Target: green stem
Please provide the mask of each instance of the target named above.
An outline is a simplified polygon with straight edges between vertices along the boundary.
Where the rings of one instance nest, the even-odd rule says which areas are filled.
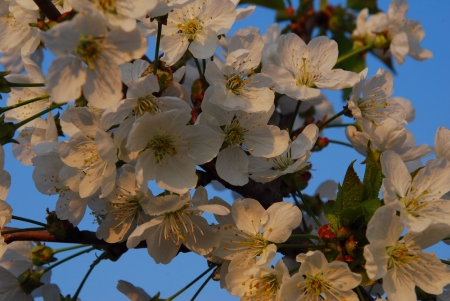
[[[0,108],[0,114],[4,113],[5,112],[31,103],[41,100],[46,99],[50,97],[49,95],[44,95],[39,97],[38,97],[24,101],[22,101],[16,104],[2,108]]]
[[[8,86],[11,87],[43,87],[46,85],[43,83],[14,83],[8,82]]]
[[[157,35],[156,40],[156,44],[154,60],[153,74],[157,74],[158,67],[159,53],[160,44],[162,28],[162,23],[159,19],[157,20],[158,24]]]
[[[348,143],[335,140],[329,139],[328,138],[328,142],[331,143],[337,144],[350,147],[353,148],[353,146],[352,145]]]
[[[217,266],[215,265],[211,265],[209,268],[196,278],[183,288],[172,296],[166,299],[165,301],[170,301],[177,297],[178,296],[199,280],[210,271]]]
[[[289,275],[291,275],[299,270],[300,266],[295,268],[294,268],[290,270],[289,271]]]
[[[95,248],[91,247],[93,248],[86,249],[61,260],[43,270],[44,272],[44,273],[63,263],[81,255],[89,252],[93,250],[95,250]]]
[[[449,265],[450,265],[450,261],[446,260],[442,260],[441,258],[441,262],[446,264]]]
[[[283,248],[300,248],[317,249],[323,249],[328,247],[325,245],[321,245],[303,244],[276,244],[278,249]]]
[[[292,119],[289,129],[289,135],[292,135],[293,127],[296,119],[302,102],[300,101],[298,101],[298,102],[295,109],[293,118]]]
[[[340,112],[333,116],[329,119],[324,122],[324,123],[319,126],[319,131],[320,131],[331,122],[344,114],[346,110],[345,109],[341,111]]]
[[[72,250],[81,248],[86,247],[90,246],[88,245],[76,245],[74,246],[73,246],[65,248],[55,249],[53,250],[53,254],[54,254],[58,253]]]
[[[320,239],[319,237],[314,235],[308,234],[293,234],[289,237],[292,238],[305,238],[316,239],[316,240]]]
[[[205,74],[206,70],[206,59],[203,59],[202,62],[203,72],[203,76]]]
[[[36,228],[37,227],[33,228],[26,228],[10,230],[5,231],[1,231],[2,236],[3,235],[17,233],[22,232],[35,231],[39,231],[46,230],[46,228],[40,228],[42,227]]]
[[[302,202],[305,207],[307,211],[308,215],[310,215],[318,226],[319,227],[323,226],[322,225],[315,215],[314,215],[312,210],[311,209],[309,205],[305,200],[303,196],[303,195],[300,190],[297,190],[297,192],[302,201]]]
[[[448,236],[442,239],[443,240],[450,240],[450,236]]]
[[[375,46],[372,44],[367,44],[367,45],[354,49],[351,50],[345,53],[339,57],[338,58],[336,62],[336,65],[349,58],[360,53],[366,52],[372,49]]]
[[[60,104],[52,105],[50,108],[46,109],[41,112],[30,117],[14,125],[14,129],[17,129],[29,122],[49,112],[66,104],[67,103],[62,103]]]
[[[202,73],[202,69],[199,62],[197,58],[194,57],[194,60],[199,73],[200,78],[204,78],[204,74]]]
[[[196,292],[192,298],[191,301],[194,301],[196,298],[204,288],[207,284],[212,278],[214,274],[215,271],[213,271],[202,284]]]
[[[18,216],[12,215],[12,219],[21,221],[26,222],[37,225],[44,227],[47,227],[47,225],[43,223],[29,219],[20,217]]]
[[[92,271],[95,267],[97,265],[101,262],[100,261],[107,258],[107,252],[104,252],[91,264],[89,269],[82,280],[79,286],[72,299],[74,301],[76,301],[81,290],[88,277]]]
[[[361,301],[365,301],[365,300],[364,296],[363,296],[361,291],[358,285],[356,288],[356,289],[358,296]]]

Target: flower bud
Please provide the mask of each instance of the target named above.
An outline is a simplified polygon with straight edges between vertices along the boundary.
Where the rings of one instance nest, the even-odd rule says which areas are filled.
[[[337,232],[337,239],[340,240],[345,240],[350,237],[351,233],[351,231],[348,227],[344,227],[344,226],[340,228],[339,229]]]
[[[377,34],[375,37],[374,42],[373,42],[375,47],[381,49],[385,49],[389,48],[390,44],[389,40],[388,40],[384,34]]]
[[[355,252],[354,252],[358,243],[354,238],[353,234],[352,236],[350,236],[345,243],[345,248],[348,254],[352,256],[356,255],[355,254]]]
[[[29,269],[17,277],[17,279],[21,286],[23,290],[26,294],[30,295],[32,291],[38,288],[44,284],[40,282],[40,278],[43,274],[43,270],[39,272],[33,272]]]
[[[319,238],[323,239],[324,238],[329,239],[331,240],[336,238],[336,234],[329,229],[330,224],[326,224],[319,228],[318,233]]]
[[[344,258],[344,261],[347,262],[353,262],[354,260],[354,258],[352,256],[348,255],[347,254]]]
[[[33,249],[31,253],[31,257],[32,263],[36,266],[41,266],[57,260],[54,256],[53,258],[54,253],[53,249],[50,248],[45,245],[36,245]]]

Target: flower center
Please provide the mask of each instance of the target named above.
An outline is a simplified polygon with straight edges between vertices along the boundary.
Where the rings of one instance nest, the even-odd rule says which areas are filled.
[[[162,111],[158,108],[158,104],[160,104],[160,102],[155,96],[151,95],[146,95],[148,96],[139,97],[136,105],[134,109],[136,116],[141,116],[146,112],[147,112],[151,115],[155,115],[161,112]]]
[[[322,273],[318,273],[320,274],[312,275],[305,275],[305,292],[308,296],[309,294],[318,296],[326,290],[328,290],[331,286],[330,284],[326,282],[324,278]]]
[[[238,120],[234,119],[231,123],[225,126],[224,131],[225,137],[224,141],[231,146],[235,147],[240,145],[245,142],[245,134],[246,130],[240,125]]]
[[[360,98],[357,102],[362,114],[365,118],[374,121],[369,117],[380,115],[378,114],[386,115],[386,111],[382,109],[386,109],[389,105],[386,101],[381,102],[377,102],[378,98],[375,98],[368,100]],[[376,97],[379,95],[377,94],[375,94],[370,96],[374,97]]]
[[[289,150],[284,154],[282,154],[272,159],[273,165],[273,169],[277,170],[284,171],[290,166],[294,164],[297,161],[294,159],[292,159],[291,148],[289,148]]]
[[[126,223],[136,219],[139,219],[139,215],[143,212],[143,210],[140,204],[138,196],[134,195],[120,187],[120,190],[123,190],[123,192],[116,192],[117,201],[111,201],[107,202],[113,207],[109,212],[110,215],[114,216],[114,220],[118,222],[114,227],[110,228],[110,232],[117,228]]]
[[[264,234],[263,233],[259,233],[257,234],[252,236],[248,236],[249,239],[245,241],[240,241],[240,246],[247,248],[251,253],[251,257],[255,257],[261,255],[265,248],[269,245],[269,241],[268,240],[264,238]]]
[[[97,0],[96,7],[106,12],[112,14],[117,14],[116,5],[115,0]]]
[[[174,145],[174,138],[168,135],[164,135],[157,133],[156,133],[153,139],[148,143],[147,148],[153,149],[156,160],[156,163],[158,163],[167,155],[174,157],[177,153],[177,150]]]
[[[276,274],[270,274],[256,278],[252,274],[250,278],[247,290],[242,297],[253,298],[252,300],[272,300],[272,297],[276,295],[280,287],[280,285],[277,280]],[[243,285],[247,284],[244,281]]]
[[[81,33],[80,39],[77,46],[75,50],[75,55],[81,60],[85,62],[88,66],[90,70],[95,70],[94,62],[100,57],[102,48],[101,45],[102,38],[92,37],[94,36],[87,36]]]
[[[411,260],[412,261],[416,261],[418,260],[418,256],[407,249],[404,242],[396,242],[398,243],[394,246],[388,247],[386,249],[389,256],[388,263],[388,269],[392,268],[397,267],[409,266]]]
[[[201,22],[195,18],[188,20],[186,23],[182,24],[178,24],[179,30],[180,28],[179,33],[181,33],[188,38],[189,41],[193,41],[198,33],[202,30],[203,26]]]
[[[419,217],[420,215],[420,211],[421,211],[427,206],[428,202],[419,200],[428,193],[428,190],[424,190],[420,195],[416,196],[408,195],[404,198],[401,198],[400,201],[403,205],[407,213],[413,216],[414,217]],[[412,191],[414,191],[414,188],[412,188]]]
[[[315,87],[315,80],[319,78],[319,75],[315,74],[315,72],[311,72],[311,70],[308,70],[308,66],[306,62],[308,60],[305,58],[301,58],[303,59],[303,63],[299,70],[298,69],[297,80],[297,85],[299,86],[304,85],[310,87]],[[310,69],[314,69],[313,66],[309,66]]]

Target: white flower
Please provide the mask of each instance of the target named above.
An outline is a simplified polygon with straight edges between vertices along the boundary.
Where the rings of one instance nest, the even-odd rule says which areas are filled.
[[[315,144],[319,133],[318,127],[314,124],[309,124],[295,140],[290,143],[286,151],[275,157],[269,159],[263,158],[249,157],[249,170],[250,178],[259,182],[269,182],[285,174],[297,172],[306,166],[308,160],[311,155],[311,150]]]
[[[437,243],[450,233],[450,228],[445,225],[432,225],[426,230],[417,234],[409,233],[404,236],[402,240],[398,240],[404,229],[401,218],[396,215],[395,209],[390,206],[383,206],[376,211],[368,225],[366,236],[370,243],[364,247],[364,257],[366,261],[365,267],[369,278],[373,280],[383,279],[383,288],[389,300],[408,301],[417,299],[414,289],[416,285],[426,292],[432,294],[439,294],[443,292],[443,287],[450,283],[449,270],[433,253],[425,253],[421,250]]]
[[[301,211],[291,203],[287,202],[280,202],[272,204],[266,211],[259,202],[253,199],[236,199],[232,206],[231,215],[234,220],[227,219],[220,221],[219,229],[222,236],[220,244],[214,251],[213,254],[224,259],[232,260],[229,270],[239,267],[248,267],[254,264],[259,265],[264,265],[270,263],[273,259],[277,250],[275,243],[282,243],[286,241],[291,234],[292,230],[300,225],[302,218]]]
[[[195,58],[206,59],[214,55],[218,44],[218,35],[225,34],[230,28],[236,17],[236,12],[234,4],[228,0],[210,0],[206,2],[202,0],[196,0],[194,3],[186,5],[181,8],[177,8],[170,12],[168,16],[167,25],[163,27],[162,36],[160,50],[164,52],[162,59],[169,66],[175,64],[189,47],[190,51]]]
[[[450,190],[450,162],[444,158],[437,160],[430,160],[426,162],[425,167],[419,170],[413,179],[399,155],[391,151],[386,151],[381,156],[382,171],[385,177],[384,182],[383,196],[386,203],[392,205],[400,212],[400,216],[404,222],[409,231],[419,232],[424,230],[431,224],[443,223],[450,225],[448,215],[450,212],[450,201],[440,198]]]
[[[200,216],[203,211],[223,215],[230,213],[226,207],[215,204],[208,204],[206,189],[200,186],[197,189],[191,201],[189,193],[180,196],[170,195],[156,197],[143,208],[146,214],[156,216],[148,222],[141,225],[131,234],[127,241],[127,247],[130,248],[136,247],[140,241],[146,239],[148,252],[155,262],[167,264],[175,257],[182,243],[192,251],[202,255],[210,253],[220,240],[220,235]]]
[[[162,188],[177,193],[184,193],[195,187],[197,181],[196,166],[212,160],[217,154],[222,143],[220,135],[203,125],[185,126],[191,118],[189,111],[183,110],[170,110],[155,115],[145,114],[134,122],[126,147],[131,151],[143,150],[139,155],[136,167],[136,171],[139,183],[145,183],[149,180],[156,180],[157,185]]]
[[[57,57],[51,64],[46,82],[46,90],[55,102],[61,103],[70,101],[79,97],[82,91],[88,102],[97,108],[106,108],[116,103],[122,98],[121,83],[121,73],[118,65],[130,60],[140,58],[145,52],[147,48],[147,42],[144,36],[136,29],[126,32],[119,28],[111,28],[108,32],[107,23],[98,15],[84,11],[79,13],[70,21],[60,23],[48,31],[42,33],[42,38],[46,45]]]
[[[178,8],[181,8],[194,2],[196,0],[155,0],[157,4],[155,8],[148,14],[150,18],[152,18],[165,15],[169,13],[171,11]]]
[[[258,301],[275,301],[279,300],[280,288],[287,277],[288,279],[289,272],[282,260],[278,260],[274,269],[267,266],[254,266],[249,269],[247,268],[237,268],[232,270],[227,273],[226,278],[227,289],[232,295],[241,297],[245,300]]]
[[[34,301],[33,297],[25,292],[22,288],[16,276],[6,269],[0,265],[0,301],[12,301],[10,300],[19,301]]]
[[[263,71],[274,79],[276,86],[276,91],[286,95],[297,100],[307,100],[319,96],[320,92],[319,88],[334,90],[338,90],[353,86],[359,79],[358,75],[355,73],[338,69],[332,69],[336,62],[338,55],[338,47],[336,42],[325,36],[318,37],[311,40],[307,46],[302,39],[295,34],[291,33],[279,37],[277,50],[279,57],[284,67],[273,65],[263,66]]]
[[[150,220],[149,216],[143,212],[143,209],[153,196],[145,185],[140,188],[136,187],[135,169],[132,165],[125,164],[122,168],[122,172],[116,181],[116,185],[111,193],[103,199],[107,203],[106,208],[108,213],[105,219],[103,219],[97,230],[96,235],[99,239],[103,239],[109,243],[120,242],[124,240],[135,230],[136,226],[141,224]]]
[[[445,158],[450,161],[450,130],[443,126],[441,126],[437,131],[435,137],[434,143],[435,145],[435,150],[436,158],[440,159],[441,158]]]
[[[85,107],[80,108],[68,108],[68,116],[72,122],[80,131],[73,135],[69,141],[64,141],[59,144],[58,149],[61,156],[61,160],[68,166],[76,168],[75,172],[69,169],[64,177],[68,180],[76,178],[80,178],[80,173],[83,178],[79,184],[79,189],[75,189],[72,185],[71,189],[75,191],[79,191],[80,197],[85,198],[94,195],[100,188],[102,196],[108,195],[114,187],[114,183],[116,175],[117,150],[112,139],[110,134],[104,131],[99,125],[99,121],[93,112]]]
[[[216,169],[220,177],[231,184],[240,186],[245,185],[248,181],[248,155],[244,152],[248,151],[252,156],[269,158],[279,155],[288,148],[289,136],[287,132],[278,128],[278,127],[267,124],[274,110],[273,106],[268,112],[250,113],[239,111],[225,111],[218,106],[206,101],[201,103],[203,112],[199,118],[199,123],[208,125],[221,135],[223,141],[227,146],[218,153],[216,165]],[[207,90],[205,96],[211,92],[211,90]]]
[[[361,280],[361,276],[351,272],[346,262],[334,262],[328,263],[323,253],[319,251],[309,251],[307,254],[298,254],[296,260],[301,263],[299,271],[289,279],[285,281],[281,289],[280,297],[280,301],[297,301],[306,300],[311,301],[328,300],[339,301],[343,300],[350,301],[359,301],[357,294],[351,290],[360,284]]]
[[[232,38],[228,48],[228,54],[225,65],[221,69],[212,61],[208,62],[206,68],[205,77],[211,86],[207,89],[214,92],[204,94],[210,97],[205,97],[203,101],[209,101],[228,111],[237,110],[241,110],[249,113],[254,112],[266,112],[270,110],[274,103],[274,93],[270,88],[274,85],[273,81],[269,76],[260,73],[255,74],[254,69],[256,69],[260,63],[261,59],[261,53],[263,46],[263,41],[261,37],[258,33],[251,33],[244,36],[236,35]]]
[[[4,150],[2,145],[0,145],[0,201],[4,201],[6,198],[8,194],[11,183],[11,177],[9,173],[4,168],[5,157]]]
[[[143,17],[157,7],[157,1],[139,0],[127,1],[129,0],[117,0],[113,1],[97,0],[70,0],[70,3],[76,11],[80,11],[89,10],[94,11],[101,15],[107,22],[110,27],[120,27],[127,32],[134,30],[136,27],[136,19]]]
[[[402,125],[406,124],[406,112],[403,106],[390,97],[393,92],[393,77],[391,73],[380,68],[377,73],[366,81],[366,78],[368,69],[366,67],[360,74],[361,81],[355,85],[352,92],[352,96],[349,101],[348,106],[357,122],[363,123],[366,122],[372,122],[376,125],[388,117],[393,119]]]

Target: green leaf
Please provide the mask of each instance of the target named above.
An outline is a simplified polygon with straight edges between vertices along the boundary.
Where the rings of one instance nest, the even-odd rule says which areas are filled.
[[[279,10],[283,10],[285,9],[285,5],[283,0],[269,0],[271,1],[265,0],[242,0],[238,3],[241,4],[252,4],[261,6],[266,7],[272,9]]]
[[[379,12],[379,10],[377,6],[377,0],[347,0],[347,7],[351,8],[355,10],[359,11],[365,8],[368,8],[370,14],[374,14],[378,12]]]
[[[11,90],[6,79],[4,77],[0,77],[0,93],[9,93]]]
[[[361,227],[366,224],[365,223],[365,216],[362,208],[360,204],[359,206],[345,209],[339,214],[341,226],[349,227],[353,229],[356,229]]]
[[[345,209],[354,207],[358,207],[362,200],[362,196],[363,186],[358,176],[354,170],[353,165],[356,160],[350,164],[346,173],[342,187],[338,184],[338,195],[336,199],[336,213],[340,214],[339,213]]]
[[[336,213],[335,202],[336,201],[329,201],[325,203],[324,208],[324,214],[330,225],[332,231],[335,232],[341,227],[339,217]]]
[[[363,183],[363,192],[362,199],[365,200],[373,199],[378,197],[382,182],[382,174],[381,167],[374,155],[373,151],[371,150],[369,144],[368,149],[368,153],[366,159],[366,166]]]
[[[375,198],[363,202],[361,205],[362,206],[362,210],[364,214],[366,222],[368,223],[377,209],[381,206],[381,202],[380,199],[376,198]]]

